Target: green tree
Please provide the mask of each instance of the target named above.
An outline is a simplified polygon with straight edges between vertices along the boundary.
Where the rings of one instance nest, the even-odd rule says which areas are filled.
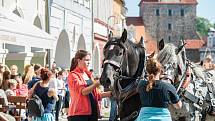
[[[199,32],[201,36],[207,36],[209,28],[215,26],[213,25],[212,25],[208,19],[200,17],[197,17],[196,24],[197,31]]]

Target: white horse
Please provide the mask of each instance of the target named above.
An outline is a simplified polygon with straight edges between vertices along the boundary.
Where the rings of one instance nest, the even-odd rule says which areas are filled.
[[[159,43],[159,51],[157,57],[158,60],[160,61],[164,68],[163,73],[163,80],[173,84],[176,88],[179,95],[183,103],[183,105],[182,109],[177,110],[171,107],[169,109],[171,113],[172,119],[175,121],[215,121],[215,71],[213,70],[209,71],[205,71],[202,67],[189,61],[186,57],[185,49],[184,48],[184,43],[178,47],[170,43],[167,44],[166,45],[162,39]]]

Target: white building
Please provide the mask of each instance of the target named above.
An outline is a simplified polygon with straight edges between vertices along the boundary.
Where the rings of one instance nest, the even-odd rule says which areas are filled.
[[[205,47],[200,49],[200,56],[201,60],[205,60],[203,59],[208,56],[208,55],[212,57],[214,63],[215,59],[215,29],[214,28],[210,28],[208,33],[207,42],[207,46]]]
[[[101,64],[103,57],[103,48],[107,41],[107,36],[108,27],[107,29],[108,25],[110,30],[113,26],[113,23],[114,17],[110,17],[113,16],[113,0],[93,0],[93,6],[94,28],[94,46],[92,59],[93,63],[93,67],[92,67],[96,75],[96,76],[100,75],[101,69]]]
[[[70,66],[71,59],[74,55],[74,54],[77,50],[82,49],[86,50],[92,53],[92,34],[93,36],[92,29],[92,5],[91,0],[53,0],[51,1],[50,2],[50,33],[58,40],[54,42],[55,47],[56,47],[51,53],[51,62],[55,61],[57,65],[58,66],[62,67],[67,68]]]
[[[19,68],[19,72],[22,73],[24,65],[32,63],[39,63],[43,66],[46,62],[46,56],[47,54],[46,49],[50,49],[50,50],[54,48],[54,43],[55,39],[45,32],[45,0],[1,0],[0,3],[0,63],[5,63],[9,66],[15,63]]]
[[[18,65],[20,74],[21,72],[22,74],[24,65],[32,63],[39,63],[43,65],[47,63],[51,63],[55,61],[57,65],[65,68],[69,68],[71,59],[74,55],[75,52],[79,49],[84,49],[92,53],[92,15],[91,0],[0,0],[0,63],[5,63],[9,66],[13,64]],[[46,59],[48,55],[49,60]],[[51,34],[45,33],[47,32]]]

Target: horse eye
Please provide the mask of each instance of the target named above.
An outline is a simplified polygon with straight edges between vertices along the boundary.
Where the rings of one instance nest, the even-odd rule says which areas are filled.
[[[122,55],[124,53],[120,52],[119,51],[119,55]]]

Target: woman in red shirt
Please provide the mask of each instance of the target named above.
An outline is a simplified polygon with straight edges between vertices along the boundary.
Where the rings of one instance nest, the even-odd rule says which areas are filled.
[[[98,107],[98,101],[103,97],[109,97],[111,96],[111,92],[106,92],[100,93],[97,89],[98,86],[100,86],[100,82],[98,81],[94,81],[92,74],[89,70],[88,72],[88,67],[90,63],[91,58],[89,53],[87,51],[83,50],[78,50],[71,62],[70,72],[68,78],[69,79],[68,83],[71,99],[69,107],[68,117],[68,121],[98,121],[99,108]]]

